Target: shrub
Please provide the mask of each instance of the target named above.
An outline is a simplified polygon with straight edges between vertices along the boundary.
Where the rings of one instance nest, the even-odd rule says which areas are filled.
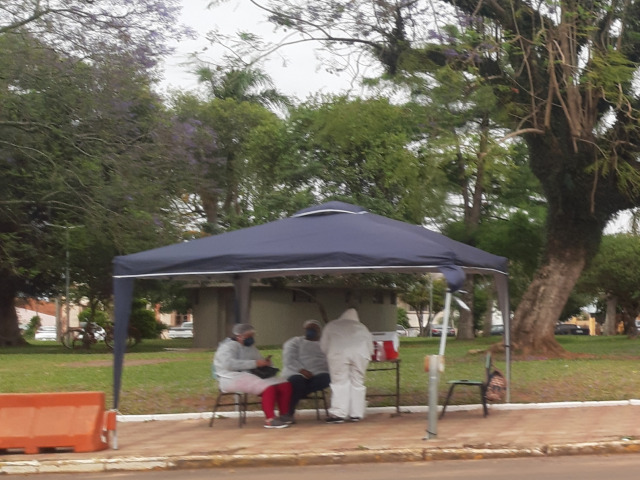
[[[132,311],[130,317],[130,325],[136,328],[140,333],[142,339],[151,339],[158,338],[164,327],[163,325],[156,321],[154,312],[143,308],[138,308],[133,310]]]
[[[397,311],[397,323],[405,328],[410,328],[410,326],[406,310],[402,308],[398,308]]]
[[[93,310],[89,308],[82,311],[78,316],[79,322],[85,322],[92,321],[96,323],[102,327],[106,327],[109,322],[109,317],[107,313],[101,310]],[[92,311],[93,313],[93,320],[92,317]]]
[[[40,317],[36,315],[31,318],[27,328],[24,333],[24,337],[31,338],[33,338],[37,329],[41,326],[41,319]]]

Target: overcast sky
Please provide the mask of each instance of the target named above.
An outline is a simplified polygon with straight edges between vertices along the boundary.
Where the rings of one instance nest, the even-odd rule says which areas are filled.
[[[222,51],[210,45],[205,36],[208,31],[217,29],[227,34],[233,34],[239,31],[249,31],[273,42],[284,37],[283,33],[275,34],[272,26],[264,18],[264,13],[245,0],[229,0],[222,5],[211,9],[206,8],[208,0],[183,0],[182,22],[198,31],[198,38],[174,44],[178,51],[165,62],[165,79],[161,86],[163,90],[173,87],[181,89],[193,89],[197,84],[194,75],[189,73],[187,67],[179,65],[188,58],[189,53],[208,47],[203,57],[212,62],[221,58]],[[283,94],[295,96],[302,101],[311,93],[321,92],[325,93],[343,91],[351,86],[351,76],[331,74],[321,67],[311,44],[307,43],[281,49],[265,67],[266,72],[270,75],[275,85]]]

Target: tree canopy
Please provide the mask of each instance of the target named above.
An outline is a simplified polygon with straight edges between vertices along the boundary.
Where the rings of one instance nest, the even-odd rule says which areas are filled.
[[[73,249],[74,266],[80,271],[81,258],[100,280],[93,283],[104,283],[104,259],[97,261],[100,256],[139,250],[157,244],[160,235],[171,235],[171,219],[165,214],[170,206],[171,167],[167,162],[177,142],[170,142],[172,127],[160,100],[151,90],[155,62],[165,51],[162,36],[175,29],[175,2],[149,1],[132,4],[102,1],[2,2],[0,28],[0,144],[0,240],[2,247],[0,262],[0,345],[13,345],[21,342],[13,301],[17,295],[54,295],[61,291],[66,253]],[[79,241],[80,228],[84,229],[83,242]],[[90,282],[93,276],[84,276],[83,281]]]
[[[254,1],[280,28],[298,31],[305,39],[321,41],[336,54],[339,46],[359,50],[384,67],[389,78],[420,75],[425,84],[445,84],[462,72],[469,90],[492,92],[471,101],[493,98],[500,107],[490,119],[505,128],[503,140],[520,138],[526,146],[529,165],[541,184],[548,210],[544,254],[539,268],[515,312],[513,338],[520,350],[563,354],[554,338],[553,328],[572,289],[589,259],[596,253],[605,225],[617,212],[640,204],[638,165],[638,97],[633,90],[640,57],[640,2],[582,4],[564,1],[540,3],[499,0],[492,2],[465,1],[413,2],[346,0],[323,5],[308,0]],[[471,96],[460,97],[460,105]]]

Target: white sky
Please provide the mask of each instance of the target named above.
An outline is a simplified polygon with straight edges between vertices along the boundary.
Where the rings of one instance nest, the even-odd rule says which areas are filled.
[[[196,77],[188,72],[188,67],[179,65],[187,60],[190,53],[208,48],[202,57],[209,61],[214,61],[221,58],[222,50],[212,47],[205,37],[206,33],[214,29],[230,35],[244,30],[257,34],[266,40],[275,41],[283,38],[286,33],[274,33],[273,26],[266,21],[264,13],[245,0],[229,0],[220,6],[207,10],[208,0],[182,0],[183,8],[181,21],[198,32],[198,39],[183,41],[175,45],[176,53],[165,62],[165,80],[161,84],[161,90],[176,88],[183,90],[195,89],[197,85]],[[276,88],[286,95],[294,96],[303,101],[309,94],[318,92],[329,93],[342,91],[351,87],[351,76],[347,74],[338,75],[329,73],[319,65],[312,43],[305,43],[280,49],[266,65],[265,70],[271,77]]]

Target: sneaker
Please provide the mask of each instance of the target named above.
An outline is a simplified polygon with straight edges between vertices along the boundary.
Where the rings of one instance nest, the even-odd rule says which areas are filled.
[[[288,425],[295,424],[296,422],[293,415],[281,415],[279,418],[280,421]]]
[[[361,417],[351,417],[348,419],[352,422],[359,422],[361,419]]]
[[[272,418],[274,419],[269,419],[265,421],[264,428],[276,429],[289,427],[289,425],[285,423],[278,418]]]
[[[330,416],[326,418],[325,422],[328,423],[333,424],[344,423],[344,419],[340,417],[332,416]]]

